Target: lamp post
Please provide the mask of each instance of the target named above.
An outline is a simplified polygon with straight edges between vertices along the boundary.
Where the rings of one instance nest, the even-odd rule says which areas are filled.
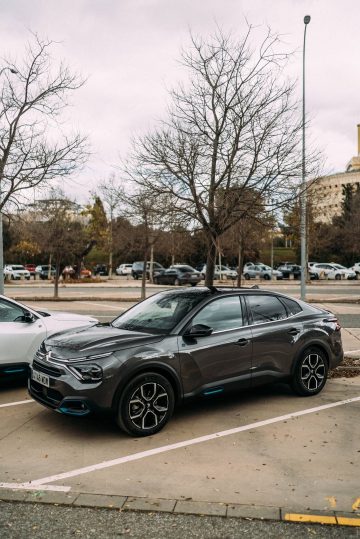
[[[3,246],[3,235],[2,214],[1,199],[2,191],[1,186],[3,174],[3,164],[0,156],[0,294],[3,295],[4,293],[4,269]],[[8,66],[0,69],[0,77],[4,71],[9,70],[13,74],[18,74],[17,70]]]
[[[308,14],[304,18],[304,30],[303,53],[303,81],[302,104],[302,171],[301,194],[300,200],[301,208],[300,233],[301,245],[301,299],[306,300],[306,286],[307,264],[307,258],[306,253],[307,249],[306,242],[307,244],[306,231],[306,205],[307,201],[306,186],[305,152],[305,55],[306,33],[307,26],[312,18]]]

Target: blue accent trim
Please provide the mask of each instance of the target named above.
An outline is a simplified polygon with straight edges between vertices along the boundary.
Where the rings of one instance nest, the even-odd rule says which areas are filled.
[[[3,373],[8,374],[13,374],[22,372],[26,372],[27,368],[28,367],[25,367],[21,368],[8,368],[3,370]]]
[[[225,390],[224,389],[222,386],[221,388],[217,388],[211,389],[208,390],[203,392],[203,395],[206,396],[221,393]]]
[[[58,408],[58,411],[66,415],[77,416],[84,416],[89,414],[90,412],[90,410],[89,409],[81,410],[74,410],[65,406],[60,406],[62,407]]]

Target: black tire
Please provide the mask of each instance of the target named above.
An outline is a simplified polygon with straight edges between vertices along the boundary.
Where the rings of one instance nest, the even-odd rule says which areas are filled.
[[[315,347],[308,347],[302,354],[295,367],[291,383],[292,389],[298,394],[302,396],[309,396],[318,394],[322,390],[326,383],[328,374],[328,361],[323,351]]]
[[[160,285],[158,278],[156,277],[154,277],[154,284],[158,285],[159,283]]]
[[[270,275],[266,274],[264,274],[264,280],[270,280]]]
[[[139,437],[150,436],[160,431],[166,424],[172,416],[175,402],[174,391],[172,386],[168,379],[161,375],[156,373],[149,372],[140,374],[130,381],[122,392],[118,407],[117,418],[117,423],[120,428],[129,434]]]
[[[335,280],[341,280],[341,275],[340,274],[336,274],[335,276]]]
[[[192,287],[198,286],[197,285],[197,283],[190,283]]]
[[[244,274],[245,281],[246,280],[250,280],[251,277],[250,276],[247,272],[246,274]]]
[[[137,280],[139,279],[139,275],[136,273],[134,273],[133,276],[134,279]]]

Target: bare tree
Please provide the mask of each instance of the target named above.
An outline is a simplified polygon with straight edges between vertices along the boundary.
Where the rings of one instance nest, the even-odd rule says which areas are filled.
[[[99,186],[99,190],[106,209],[109,215],[108,228],[108,232],[109,272],[109,276],[111,279],[113,267],[113,228],[116,211],[122,203],[125,197],[122,185],[117,181],[114,173],[112,173],[106,182],[102,182]]]
[[[83,85],[83,81],[78,75],[74,74],[62,63],[55,67],[50,54],[50,50],[54,43],[34,35],[27,47],[24,59],[20,65],[5,59],[5,66],[0,71],[2,75],[2,87],[0,87],[0,220],[5,207],[11,203],[19,202],[26,191],[60,177],[68,176],[84,163],[87,156],[86,139],[79,134],[68,136],[62,132],[62,127],[58,121],[62,111],[67,104],[66,100],[69,94]],[[3,272],[3,255],[1,225],[0,228],[0,276]],[[0,293],[3,293],[3,282],[0,278]]]
[[[301,115],[294,97],[294,85],[285,79],[284,70],[289,55],[279,52],[279,38],[268,32],[259,47],[251,49],[253,29],[249,27],[245,36],[238,42],[218,31],[208,42],[192,37],[192,47],[182,55],[183,64],[189,72],[189,82],[171,92],[172,103],[167,119],[153,132],[134,141],[133,150],[125,166],[128,177],[155,195],[164,195],[172,198],[174,208],[198,227],[203,229],[208,242],[206,285],[212,284],[218,238],[227,230],[250,214],[254,215],[267,199],[275,198],[278,207],[293,198],[301,176]]]
[[[87,241],[85,233],[82,229],[80,222],[81,216],[80,206],[73,201],[67,198],[61,190],[51,190],[49,197],[38,201],[30,207],[30,213],[28,217],[35,226],[33,226],[33,233],[43,252],[47,253],[50,259],[55,266],[56,272],[54,282],[54,298],[58,299],[58,286],[60,274],[60,268],[65,255],[70,253],[74,256],[83,249]]]

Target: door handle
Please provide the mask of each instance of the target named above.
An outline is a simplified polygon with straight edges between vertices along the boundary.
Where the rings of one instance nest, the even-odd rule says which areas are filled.
[[[301,330],[294,328],[290,328],[292,329],[288,330],[288,333],[292,335],[296,335],[301,332],[299,331]]]
[[[249,339],[242,338],[238,340],[237,340],[235,344],[237,344],[239,346],[245,346],[250,342]]]

